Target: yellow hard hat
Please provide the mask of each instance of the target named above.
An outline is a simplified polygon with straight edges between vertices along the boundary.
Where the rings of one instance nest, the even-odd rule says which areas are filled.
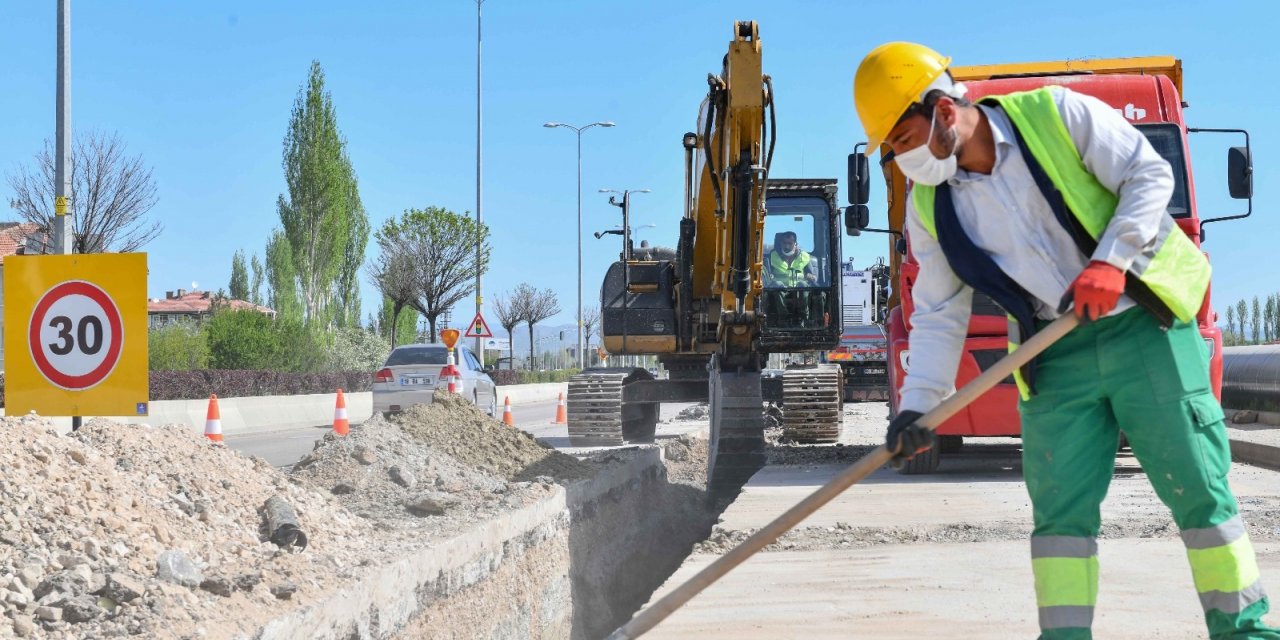
[[[951,59],[923,45],[905,42],[891,42],[875,48],[860,63],[854,79],[853,92],[855,107],[867,135],[866,155],[872,155],[912,104],[920,100],[925,89],[946,72]]]

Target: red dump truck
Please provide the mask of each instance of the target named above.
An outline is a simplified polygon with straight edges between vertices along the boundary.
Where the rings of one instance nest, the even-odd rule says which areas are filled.
[[[1180,227],[1198,246],[1204,237],[1203,224],[1246,216],[1252,211],[1252,173],[1247,132],[1237,129],[1188,129],[1184,120],[1181,61],[1170,56],[952,67],[954,79],[966,82],[970,100],[1057,84],[1104,100],[1144,133],[1158,152],[1172,165],[1176,184],[1168,210]],[[895,414],[904,377],[910,365],[911,354],[908,336],[912,313],[911,291],[919,269],[912,255],[910,238],[903,235],[908,182],[892,162],[883,168],[888,187],[891,275],[896,284],[886,324],[889,344],[890,409]],[[937,428],[941,444],[903,467],[903,473],[932,473],[942,458],[961,449],[965,438],[1020,435],[1016,385],[1009,378]],[[1198,212],[1187,141],[1188,133],[1226,133],[1243,137],[1245,146],[1228,149],[1228,185],[1231,197],[1249,200],[1248,212],[1201,220]],[[986,297],[975,294],[973,313],[956,379],[958,389],[1007,353],[1006,314]],[[1222,338],[1208,294],[1196,319],[1211,357],[1210,371],[1214,393],[1220,394],[1222,371]],[[866,171],[867,162],[850,155],[850,180],[858,180]],[[865,205],[860,214],[865,225]]]

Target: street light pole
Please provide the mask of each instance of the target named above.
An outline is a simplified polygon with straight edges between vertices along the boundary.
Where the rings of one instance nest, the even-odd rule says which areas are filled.
[[[478,228],[482,223],[482,142],[483,138],[482,119],[482,6],[484,0],[475,0],[477,9],[477,69],[476,144],[476,220]],[[481,269],[477,268],[475,289],[476,315],[481,315],[483,307],[482,284],[482,276]],[[480,337],[475,337],[475,351],[483,364],[484,354]],[[479,260],[481,255],[483,243],[476,246],[477,266],[480,267]]]
[[[53,229],[53,252],[59,254],[72,254],[74,229],[68,201],[71,195],[71,123],[70,100],[70,0],[59,0],[57,14],[57,56],[56,117],[55,136],[56,140],[55,161],[55,215]]]
[[[577,323],[578,349],[577,358],[580,369],[586,369],[585,338],[583,334],[583,269],[582,234],[582,133],[589,128],[597,126],[608,128],[616,125],[611,121],[601,121],[578,127],[562,123],[550,122],[545,123],[543,127],[552,128],[563,127],[575,131],[577,138],[577,267]]]

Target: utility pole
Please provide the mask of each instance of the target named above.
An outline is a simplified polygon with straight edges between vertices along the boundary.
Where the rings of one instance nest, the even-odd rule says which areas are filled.
[[[476,216],[477,227],[483,223],[482,211],[482,160],[483,156],[482,147],[483,139],[482,112],[482,7],[484,0],[475,0],[477,11],[477,87],[476,118]],[[481,315],[483,310],[482,273],[478,268],[476,276],[475,292],[476,298],[476,314]],[[475,352],[483,360],[482,338],[475,337]],[[477,245],[476,250],[478,265],[481,252],[481,245]]]
[[[70,99],[70,0],[59,0],[57,18],[57,87],[56,91],[55,212],[53,234],[53,251],[58,254],[72,254],[74,228],[69,200],[71,193],[71,122]]]

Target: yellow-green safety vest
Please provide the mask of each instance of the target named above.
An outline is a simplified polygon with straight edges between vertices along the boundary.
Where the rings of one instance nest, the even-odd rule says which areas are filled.
[[[770,252],[769,259],[769,269],[777,286],[794,287],[805,284],[805,271],[811,260],[810,254],[802,250],[798,251],[798,255],[788,264],[776,249]]]
[[[1099,182],[1087,169],[1063,121],[1052,93],[1046,86],[1040,89],[988,97],[1001,107],[1025,141],[1028,149],[1062,195],[1069,210],[1082,226],[1095,240],[1100,237],[1115,214],[1118,197]],[[1202,252],[1179,228],[1170,215],[1164,214],[1154,242],[1143,250],[1129,270],[1159,298],[1177,318],[1185,322],[1191,322],[1202,305],[1210,281],[1211,267]],[[926,231],[937,240],[934,215],[935,187],[914,184],[911,193],[912,202]],[[1030,390],[1019,371],[1014,376],[1024,400],[1030,398]],[[1009,352],[1018,347],[1018,332],[1011,318]]]

